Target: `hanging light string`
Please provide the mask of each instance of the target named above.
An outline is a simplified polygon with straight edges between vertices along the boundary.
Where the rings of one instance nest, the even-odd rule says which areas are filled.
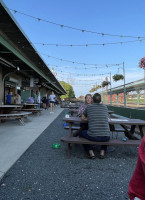
[[[90,30],[82,29],[66,25],[62,24],[61,24],[47,20],[37,17],[35,17],[31,15],[21,12],[17,10],[12,9],[7,7],[5,7],[5,8],[10,10],[14,12],[15,15],[17,13],[34,19],[35,19],[40,22],[42,22],[40,21],[44,22],[57,26],[61,28],[66,28],[71,29],[77,31],[79,31],[83,33],[85,32],[86,33],[90,33],[99,35],[104,36],[118,37],[125,38],[135,38],[140,40],[141,39],[145,38],[145,37],[139,36],[125,35],[111,34],[98,32]]]
[[[45,46],[49,46],[64,47],[82,47],[97,46],[101,46],[112,45],[119,44],[121,45],[127,43],[141,42],[145,40],[145,39],[139,39],[138,40],[124,41],[126,42],[121,41],[119,42],[114,42],[102,43],[98,43],[94,44],[96,43],[92,44],[55,44],[43,43],[38,43],[40,42],[36,43],[38,42],[34,43],[30,43],[33,44]]]
[[[59,71],[58,69],[58,72],[60,72],[62,76],[63,74],[66,75],[64,74],[68,75],[72,75],[73,74],[79,76],[101,76],[111,74],[109,73],[95,74],[93,73],[94,74],[90,74],[86,73],[88,74],[84,74],[80,73],[82,74],[78,73],[65,72],[61,70]]]
[[[74,64],[85,65],[98,66],[98,65],[103,66],[109,67],[112,66],[116,66],[114,65],[118,66],[123,64],[122,63],[116,64],[97,64],[83,63],[80,62],[67,60],[60,58],[52,56],[42,53],[40,54],[43,55],[44,55],[48,57],[48,58],[52,58],[60,61],[67,62]]]
[[[92,80],[86,79],[81,80],[83,79],[76,79],[75,82],[79,82],[77,81],[81,82],[86,81],[90,82],[95,81],[96,82],[97,81],[101,81],[102,79],[103,78],[99,79],[101,78],[97,78],[93,80],[91,79]],[[62,79],[67,78],[65,77],[60,76],[57,78]]]
[[[58,68],[69,69],[82,70],[83,69],[87,70],[88,69],[102,69],[103,68],[104,70],[104,66],[106,68],[110,67],[108,68],[121,65],[122,64],[112,64],[100,65],[102,64],[98,65],[100,64],[96,64],[92,67],[86,65],[88,64],[85,64],[83,68],[82,66],[80,67],[76,66],[78,67],[74,66],[60,66],[52,64],[48,63],[50,64],[47,64],[49,68],[53,67],[52,68],[54,67],[58,69]]]
[[[86,65],[87,67],[87,65],[91,66],[95,66],[95,68],[98,66],[103,66],[101,67],[106,66],[107,67],[116,66],[120,66],[124,63],[114,64],[98,64],[84,63],[70,60],[66,60],[66,59],[56,57],[40,52],[39,53],[36,49],[35,52],[35,53],[39,55],[43,55],[49,57],[47,58],[52,58],[56,60],[58,60],[62,62],[68,62],[73,64],[84,65],[86,68],[87,69]],[[22,48],[28,51],[34,52],[32,51],[34,50],[32,50],[26,46],[23,45]],[[74,66],[73,67],[74,69]]]

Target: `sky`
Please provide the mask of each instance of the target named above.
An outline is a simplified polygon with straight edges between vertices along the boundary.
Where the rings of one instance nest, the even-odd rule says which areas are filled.
[[[139,67],[139,60],[143,57],[145,57],[145,31],[144,24],[145,14],[144,10],[145,4],[145,0],[75,0],[71,1],[65,0],[22,0],[2,0],[9,9],[15,19],[23,31],[50,69],[54,68],[54,69],[57,74],[56,78],[60,81],[65,81],[70,83],[73,87],[76,97],[87,94],[94,85],[101,85],[107,76],[112,88],[124,84],[124,81],[114,82],[112,78],[113,74],[121,74],[125,75],[125,83],[128,83],[140,79],[144,79],[144,70]],[[125,73],[123,73],[123,61],[124,65]],[[99,91],[101,92],[104,89],[100,89]]]

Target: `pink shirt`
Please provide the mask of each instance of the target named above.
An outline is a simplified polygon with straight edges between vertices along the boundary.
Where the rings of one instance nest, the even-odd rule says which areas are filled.
[[[137,197],[141,199],[141,200],[145,200],[145,136],[144,136],[141,143],[139,147],[138,159],[136,167],[133,175],[129,184],[129,187],[128,194],[131,200],[134,200],[135,197]]]

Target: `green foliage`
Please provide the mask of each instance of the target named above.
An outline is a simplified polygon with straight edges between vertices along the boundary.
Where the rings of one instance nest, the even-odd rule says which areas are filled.
[[[112,77],[113,79],[113,80],[117,82],[117,81],[125,79],[123,78],[125,77],[121,74],[116,74]]]
[[[98,90],[98,89],[102,87],[100,85],[96,85],[96,87],[94,84],[93,88],[89,91],[91,93]]]
[[[111,83],[107,81],[103,81],[102,83],[102,87],[104,87],[110,84]]]
[[[60,83],[66,91],[68,93],[65,95],[61,95],[60,98],[63,99],[68,99],[75,98],[75,94],[72,86],[69,84],[63,81],[60,81]]]

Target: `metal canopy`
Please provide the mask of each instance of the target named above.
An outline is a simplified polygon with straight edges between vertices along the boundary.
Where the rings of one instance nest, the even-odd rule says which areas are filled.
[[[126,92],[137,91],[141,90],[145,90],[145,79],[141,79],[139,80],[125,84],[125,86]],[[122,93],[124,92],[124,85],[120,85],[122,86],[115,87],[111,89],[111,93],[113,94]],[[110,94],[110,90],[108,90],[108,94]]]
[[[4,65],[4,70],[6,67],[10,69],[10,71],[14,70],[15,72],[14,68],[20,67],[20,71],[16,73],[21,73],[26,75],[35,77],[40,79],[41,83],[45,83],[45,87],[49,88],[56,91],[59,94],[66,94],[66,92],[59,82],[48,67],[47,66],[43,60],[38,54],[27,37],[6,7],[4,3],[0,0],[0,64]]]

